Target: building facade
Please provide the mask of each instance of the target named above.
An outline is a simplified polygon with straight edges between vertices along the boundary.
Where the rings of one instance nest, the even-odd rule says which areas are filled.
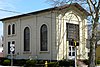
[[[74,46],[71,45],[70,41],[73,39],[79,42],[79,46],[77,46],[77,58],[80,59],[87,59],[88,57],[88,49],[86,48],[87,30],[87,21],[86,19],[88,15],[88,11],[87,13],[81,6],[76,3],[75,4],[60,6],[62,7],[56,7],[47,9],[34,12],[29,13],[16,16],[4,18],[0,20],[3,22],[4,32],[4,56],[6,57],[10,57],[10,49],[11,49],[10,45],[13,44],[14,44],[14,48],[13,55],[14,53],[14,58],[23,59],[29,59],[30,57],[34,59],[51,60],[56,60],[69,59],[73,59],[75,56],[75,50]]]

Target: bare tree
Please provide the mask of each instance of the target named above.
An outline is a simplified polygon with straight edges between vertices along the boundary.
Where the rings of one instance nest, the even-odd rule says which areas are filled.
[[[79,4],[82,6],[83,6],[83,8],[87,10],[90,14],[91,15],[89,15],[91,19],[89,19],[92,25],[92,29],[90,41],[90,48],[89,61],[89,67],[95,67],[95,62],[96,58],[95,60],[96,53],[96,49],[97,37],[96,38],[97,32],[97,26],[99,22],[100,18],[100,0],[48,0],[50,4],[51,2],[52,4],[52,5],[56,6],[60,6],[66,4],[78,3]]]

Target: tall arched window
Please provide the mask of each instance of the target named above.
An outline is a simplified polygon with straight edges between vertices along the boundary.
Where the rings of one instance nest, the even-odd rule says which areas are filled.
[[[47,51],[48,49],[47,48],[48,42],[48,38],[47,35],[48,37],[48,32],[47,27],[44,23],[41,27],[40,32],[40,51]]]
[[[11,25],[8,25],[8,35],[11,35]]]
[[[15,24],[12,24],[12,34],[15,34]]]
[[[30,31],[29,27],[26,27],[24,30],[24,51],[30,51]]]

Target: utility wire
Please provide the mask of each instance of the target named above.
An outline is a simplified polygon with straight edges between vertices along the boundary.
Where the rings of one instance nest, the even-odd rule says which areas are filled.
[[[1,9],[0,7],[0,11],[8,12],[13,13],[22,13],[20,12],[12,11],[4,9]]]
[[[20,14],[18,13],[23,14],[21,12],[13,11],[4,9],[0,9],[0,11],[10,12],[11,13],[15,13]],[[48,17],[44,16],[44,18],[46,18],[57,19],[62,20],[62,19],[56,18]],[[33,14],[30,14],[26,13],[26,15],[33,16]],[[67,19],[63,19],[64,20],[69,20]],[[73,21],[75,21],[74,19]]]
[[[22,14],[23,14],[23,13],[15,11],[14,11],[3,9],[0,8],[0,12],[1,11],[13,13],[20,14],[18,13]],[[55,19],[62,20],[62,19],[49,17],[44,16],[44,18],[48,18]],[[32,16],[34,15],[32,14],[24,13],[27,15]],[[63,17],[63,20],[67,20],[70,21],[68,19],[64,19]],[[77,20],[72,20],[75,21]],[[80,20],[79,22],[81,22]]]

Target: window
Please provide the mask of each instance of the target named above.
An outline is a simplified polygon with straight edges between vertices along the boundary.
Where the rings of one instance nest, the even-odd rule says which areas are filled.
[[[15,34],[15,24],[12,24],[12,34]]]
[[[11,35],[11,25],[8,25],[8,35]]]
[[[10,43],[12,42],[8,42],[8,54],[10,54]]]
[[[30,51],[30,30],[27,26],[24,30],[24,51]]]
[[[73,39],[78,41],[79,39],[79,25],[76,24],[66,23],[67,33],[67,38],[68,40]]]
[[[75,48],[76,47],[72,46],[71,41],[69,41],[69,56],[72,56],[70,57],[75,56]]]
[[[15,45],[15,42],[16,41],[10,41],[12,42],[8,42],[8,53],[9,55],[11,51],[10,50],[11,46],[9,45],[14,44]],[[15,51],[15,46],[14,46],[13,45],[14,51],[12,52],[14,55]]]
[[[16,34],[15,33],[15,24],[12,24],[8,25],[8,35]]]
[[[47,39],[48,34],[47,27],[44,23],[41,27],[40,32],[40,51],[47,51],[48,50],[47,47],[48,43],[47,45],[48,41],[48,37]]]

